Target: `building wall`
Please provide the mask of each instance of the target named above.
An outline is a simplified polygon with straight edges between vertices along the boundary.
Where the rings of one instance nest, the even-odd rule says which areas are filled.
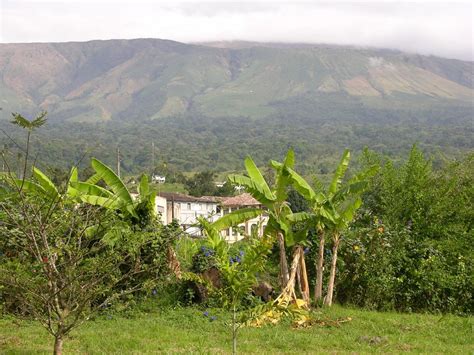
[[[212,222],[218,219],[220,217],[216,213],[217,207],[217,203],[213,202],[188,202],[174,201],[167,200],[167,212],[166,223],[171,223],[174,217],[187,233],[194,236],[201,236],[201,232],[200,228],[194,226],[197,222],[198,217],[202,217],[206,218]]]
[[[267,225],[269,217],[265,213],[257,217],[249,220],[235,227],[232,227],[225,230],[221,231],[221,235],[224,237],[227,242],[232,243],[236,242],[243,239],[247,235],[251,235],[252,231],[252,228],[257,228],[258,236],[263,236],[264,227]],[[225,215],[238,209],[239,208],[232,207],[222,208],[221,216]],[[242,206],[242,208],[253,207],[251,206]]]
[[[158,196],[156,196],[155,199],[155,211],[158,215],[158,212],[161,216],[161,221],[163,224],[167,224],[168,219],[167,218],[167,202],[165,198]]]
[[[161,212],[161,219],[164,224],[168,224],[172,222],[173,218],[177,219],[180,226],[189,234],[193,236],[202,236],[200,228],[195,226],[198,217],[203,217],[207,219],[212,223],[222,216],[231,212],[239,208],[256,207],[254,206],[224,207],[218,209],[218,202],[200,201],[193,202],[175,201],[165,198],[161,196],[157,196],[155,202],[157,212]],[[221,235],[230,243],[238,241],[244,238],[244,236],[252,234],[252,228],[258,228],[258,235],[262,237],[264,229],[268,222],[268,214],[264,214],[243,223],[236,227],[221,231]]]

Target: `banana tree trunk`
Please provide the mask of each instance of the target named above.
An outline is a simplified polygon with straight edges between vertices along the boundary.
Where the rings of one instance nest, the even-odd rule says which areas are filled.
[[[279,246],[280,262],[280,280],[281,288],[284,289],[288,283],[289,279],[288,263],[287,262],[285,246],[284,238],[282,233],[278,233],[277,237]]]
[[[300,265],[302,255],[304,254],[301,246],[296,246],[293,253],[293,258],[290,270],[288,283],[281,293],[275,301],[281,299],[286,300],[287,304],[296,300],[297,299],[295,291],[295,283],[297,274],[297,270]],[[309,304],[307,301],[306,308]],[[304,279],[304,277],[301,278]]]
[[[299,265],[301,254],[300,249],[302,248],[299,246],[297,246],[294,251],[293,256],[291,267],[287,284],[283,292],[291,296],[295,299],[296,299],[295,289],[295,285],[297,270]]]
[[[322,298],[323,273],[324,257],[325,234],[323,230],[319,230],[319,246],[318,257],[316,261],[316,281],[314,293],[315,303],[318,303]]]
[[[329,306],[331,306],[333,297],[334,290],[335,276],[336,272],[337,256],[338,248],[340,239],[339,238],[339,234],[335,233],[333,237],[334,241],[334,243],[332,251],[332,255],[331,266],[330,275],[328,285],[328,290],[327,295],[325,299],[325,304]]]
[[[301,269],[301,262],[300,262],[297,267],[296,279],[297,281],[298,288],[299,294],[303,296],[303,288],[302,284]]]
[[[302,248],[300,248],[300,273],[301,291],[303,298],[304,302],[305,300],[308,305],[310,302],[310,297],[309,284],[307,275],[307,271],[304,256],[304,252]]]

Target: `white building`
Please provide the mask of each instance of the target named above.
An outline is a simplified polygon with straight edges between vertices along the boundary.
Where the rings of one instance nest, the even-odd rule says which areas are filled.
[[[164,225],[168,223],[167,208],[167,202],[166,198],[160,196],[156,196],[155,199],[155,212],[160,214],[161,218],[161,221]]]
[[[241,240],[247,235],[251,235],[253,232],[257,232],[259,236],[262,236],[264,229],[268,222],[268,214],[264,212],[264,213],[257,217],[249,220],[237,226],[222,231],[221,233],[228,242],[231,243]],[[225,197],[221,199],[221,216],[242,208],[257,208],[262,209],[264,208],[259,201],[254,198],[248,193],[244,193],[239,195],[231,197]]]
[[[160,198],[159,206],[157,203],[157,210],[163,209],[166,201],[166,213],[162,214],[165,219],[163,220],[165,224],[170,224],[175,218],[187,233],[193,236],[202,236],[201,230],[197,225],[198,221],[198,217],[203,217],[213,222],[219,218],[218,209],[219,200],[215,197],[206,196],[202,197],[197,197],[176,193],[170,193],[162,192],[157,198],[157,202]]]
[[[203,217],[212,222],[229,213],[242,208],[264,208],[260,203],[249,194],[245,193],[231,197],[218,197],[210,196],[196,197],[178,193],[172,193],[162,192],[155,198],[155,211],[160,214],[162,224],[170,224],[175,218],[186,233],[196,237],[202,236],[202,232],[198,225],[198,217]],[[255,232],[262,237],[264,229],[268,222],[268,213],[264,213],[237,226],[221,231],[221,235],[230,243],[238,241]]]
[[[152,182],[160,184],[162,184],[166,182],[166,177],[164,176],[156,175],[152,175]]]

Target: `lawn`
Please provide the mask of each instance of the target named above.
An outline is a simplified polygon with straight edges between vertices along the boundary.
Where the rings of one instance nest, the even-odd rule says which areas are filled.
[[[318,325],[303,329],[293,329],[290,323],[285,322],[275,326],[267,326],[260,328],[243,328],[239,334],[239,353],[289,354],[390,352],[391,353],[409,352],[418,353],[447,353],[464,354],[473,353],[473,319],[466,317],[387,313],[373,312],[335,306],[329,310],[325,310],[321,317],[331,319],[350,317],[351,321],[335,326],[324,326]],[[209,310],[209,316],[203,315],[203,310],[196,308],[179,308],[136,314],[130,317],[108,315],[89,321],[72,333],[65,342],[64,353],[86,353],[90,354],[117,353],[144,353],[221,354],[230,353],[231,348],[230,329],[226,327],[225,322],[228,315],[219,311]],[[27,354],[50,353],[52,349],[52,338],[37,323],[12,318],[0,319],[0,353],[13,354]],[[213,315],[218,317],[213,322],[209,319]]]

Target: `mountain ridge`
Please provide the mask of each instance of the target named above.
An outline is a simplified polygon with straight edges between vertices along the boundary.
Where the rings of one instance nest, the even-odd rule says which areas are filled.
[[[421,101],[426,107],[432,104],[454,106],[471,105],[473,94],[473,62],[408,54],[394,50],[324,45],[275,43],[271,45],[255,43],[245,48],[218,48],[203,44],[187,44],[174,41],[157,39],[134,39],[130,40],[98,40],[82,42],[15,44],[0,44],[0,89],[4,111],[22,111],[32,113],[41,109],[48,110],[53,119],[66,121],[87,122],[104,121],[116,119],[153,120],[182,115],[227,116],[232,117],[245,116],[257,119],[267,118],[281,113],[280,107],[284,102],[302,98],[318,101],[328,95],[354,98],[369,108],[386,105],[413,106],[413,101]]]

